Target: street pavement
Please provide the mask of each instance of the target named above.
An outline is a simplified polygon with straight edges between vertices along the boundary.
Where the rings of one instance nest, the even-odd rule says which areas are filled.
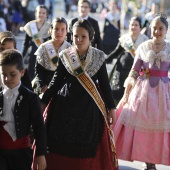
[[[144,163],[136,161],[132,162],[125,161],[121,160],[119,160],[119,170],[142,170],[142,164]],[[65,16],[64,12],[60,10],[57,10],[57,7],[56,10],[54,12],[54,17],[64,17],[67,21],[69,23],[71,19],[72,18],[78,16],[78,15],[79,14],[75,13],[70,16]],[[17,47],[20,52],[22,48],[22,44],[24,39],[24,33],[20,33],[17,37],[16,35],[17,43]],[[91,16],[95,18],[98,21],[101,32],[103,27],[104,21],[99,16],[99,14],[91,14]],[[170,170],[170,166],[157,165],[157,170]],[[167,41],[170,41],[170,29],[169,29],[166,37]],[[168,17],[169,25],[170,23],[170,17]],[[109,65],[108,68],[109,70]]]

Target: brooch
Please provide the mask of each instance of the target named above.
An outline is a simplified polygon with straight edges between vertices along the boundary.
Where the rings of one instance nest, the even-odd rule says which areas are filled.
[[[17,100],[17,103],[19,107],[21,100],[22,102],[23,96],[22,95],[18,97],[20,98]]]

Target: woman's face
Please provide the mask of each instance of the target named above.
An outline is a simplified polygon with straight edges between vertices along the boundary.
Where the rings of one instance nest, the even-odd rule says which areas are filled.
[[[73,42],[76,47],[77,50],[80,54],[88,50],[89,47],[91,42],[89,38],[89,34],[87,30],[81,27],[74,27],[73,30]]]
[[[58,41],[63,42],[67,34],[67,28],[65,23],[63,22],[54,22],[53,25],[53,27],[51,31],[51,36],[54,41]]]
[[[36,11],[35,15],[37,20],[42,21],[46,20],[47,16],[47,10],[44,8],[39,8],[39,6],[36,10]]]
[[[153,40],[158,41],[156,42],[160,42],[164,40],[167,32],[167,29],[164,23],[159,20],[153,20],[151,24],[151,33]]]
[[[140,26],[138,21],[134,20],[131,20],[129,26],[129,31],[133,34],[139,34],[141,30]]]

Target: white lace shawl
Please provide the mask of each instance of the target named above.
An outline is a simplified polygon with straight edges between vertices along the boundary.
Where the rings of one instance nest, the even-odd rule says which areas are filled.
[[[40,39],[42,43],[43,41],[43,39],[48,38],[50,36],[49,32],[48,32],[50,27],[50,23],[47,21],[46,20],[41,28],[38,32],[38,36]],[[31,38],[32,36],[32,34],[30,28],[30,23],[32,22],[36,22],[36,20],[34,20],[29,22],[24,26],[24,30]]]
[[[122,35],[119,39],[120,42],[122,47],[125,48],[126,51],[129,51],[129,43],[131,43],[134,47],[135,51],[139,45],[143,42],[149,39],[148,38],[146,35],[140,33],[138,37],[135,42],[135,44],[133,41],[129,33],[128,34]]]
[[[83,68],[91,78],[93,76],[96,74],[103,64],[105,62],[106,54],[104,54],[104,52],[90,46],[88,50],[86,59],[84,65],[83,63]],[[65,51],[64,49],[59,55],[65,67],[70,74],[74,75],[70,69],[68,65],[68,62],[64,59],[64,55],[62,55],[66,52]],[[72,48],[74,48],[73,46]]]
[[[35,53],[37,62],[46,69],[51,71],[55,71],[57,66],[56,66],[53,64],[52,63],[49,58],[46,52],[45,48],[45,44],[51,42],[51,40],[50,40],[46,42],[40,45],[40,46]],[[58,54],[63,50],[71,46],[71,44],[66,41],[64,41],[60,48],[58,50]]]
[[[136,57],[137,57],[145,62],[149,62],[149,68],[155,64],[159,69],[160,67],[160,63],[163,62],[170,62],[170,42],[166,42],[164,47],[163,50],[158,53],[155,53],[152,49],[152,40],[149,40],[141,44],[138,48],[135,53],[136,53]]]

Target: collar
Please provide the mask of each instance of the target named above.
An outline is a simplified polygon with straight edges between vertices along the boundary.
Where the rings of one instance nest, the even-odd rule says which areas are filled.
[[[21,84],[21,80],[18,85],[10,90],[12,90],[12,91],[15,96],[18,95],[18,90]],[[3,94],[5,94],[7,90],[11,89],[9,87],[8,89],[8,87],[4,85]]]
[[[82,19],[88,20],[89,16],[88,15],[84,18],[80,17]]]

